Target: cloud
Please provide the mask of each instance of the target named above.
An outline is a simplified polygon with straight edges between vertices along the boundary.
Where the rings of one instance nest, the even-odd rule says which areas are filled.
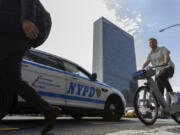
[[[142,15],[140,14],[139,13],[136,17],[136,21],[140,23],[142,22],[142,17],[141,19]]]
[[[180,92],[180,86],[176,85],[178,86],[174,85],[172,85],[173,91],[176,92]]]
[[[142,15],[136,11],[132,11],[127,7],[124,5],[126,4],[125,0],[103,0],[105,4],[106,5],[108,10],[114,10],[114,11],[116,18],[115,22],[114,23],[130,34],[135,36],[135,34],[139,32],[140,28],[140,24],[142,23]]]

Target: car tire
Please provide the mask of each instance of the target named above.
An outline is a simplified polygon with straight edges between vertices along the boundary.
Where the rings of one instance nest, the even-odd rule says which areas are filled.
[[[14,94],[12,92],[8,92],[8,90],[5,90],[1,89],[0,92],[0,122],[2,120],[4,116],[8,114],[11,109],[13,105],[14,98]]]
[[[111,121],[117,121],[123,116],[124,112],[122,101],[117,99],[118,98],[111,98],[106,102],[105,109],[104,120]]]

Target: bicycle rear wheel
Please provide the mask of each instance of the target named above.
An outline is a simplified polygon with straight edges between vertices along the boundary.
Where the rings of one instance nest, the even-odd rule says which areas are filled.
[[[142,86],[143,87],[139,87],[136,92],[134,100],[134,106],[136,114],[140,121],[146,125],[151,125],[155,123],[158,117],[158,105],[157,100],[153,94],[151,94],[148,87]]]
[[[2,118],[7,114],[8,114],[13,104],[13,97],[14,97],[12,92],[8,92],[8,90],[0,89],[0,122]]]
[[[172,119],[174,119],[179,125],[180,123],[180,112],[178,112],[172,115]]]

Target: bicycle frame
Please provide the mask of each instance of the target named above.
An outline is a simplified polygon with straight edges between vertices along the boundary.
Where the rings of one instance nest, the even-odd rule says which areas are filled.
[[[158,104],[162,106],[164,110],[165,111],[170,114],[171,114],[171,115],[176,113],[179,112],[180,112],[180,105],[176,104],[171,104],[173,105],[168,104],[165,100],[156,83],[155,82],[152,77],[147,77],[147,81],[149,85],[150,89],[150,92],[154,93],[155,96],[158,102]]]

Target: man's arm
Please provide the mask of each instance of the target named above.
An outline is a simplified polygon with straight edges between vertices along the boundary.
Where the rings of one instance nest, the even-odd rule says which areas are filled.
[[[29,20],[30,21],[35,22],[36,16],[37,1],[38,0],[20,0],[21,6],[21,21],[25,20]]]
[[[169,52],[165,52],[164,55],[164,62],[160,65],[167,65],[170,59]]]
[[[147,66],[149,65],[150,61],[151,60],[148,60],[143,64],[142,69],[143,69]]]
[[[163,53],[164,59],[163,63],[159,64],[162,66],[167,65],[170,59],[170,52],[167,48],[163,47]]]
[[[36,17],[36,16],[37,0],[20,0],[21,4],[21,19],[22,27],[27,38],[31,39],[32,40],[37,38],[38,36],[39,31],[35,24],[34,24]]]

